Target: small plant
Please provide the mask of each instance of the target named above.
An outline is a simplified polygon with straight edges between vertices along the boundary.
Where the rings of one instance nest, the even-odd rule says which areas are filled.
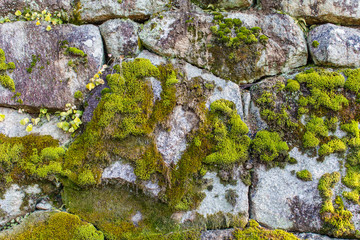
[[[88,81],[90,81],[86,86],[86,88],[90,91],[96,87],[96,86],[101,85],[105,83],[105,81],[101,78],[100,77],[107,68],[108,67],[107,65],[103,65],[101,69]]]
[[[61,122],[57,123],[57,127],[61,129],[65,132],[69,132],[72,133],[76,131],[80,126],[82,123],[82,121],[80,119],[83,113],[82,111],[78,110],[76,110],[76,106],[72,106],[69,102],[68,104],[66,104],[65,112],[61,112],[59,113],[61,120]]]
[[[315,48],[317,48],[319,46],[319,42],[315,40],[312,42],[312,46]]]
[[[5,115],[4,114],[0,114],[0,122],[4,121],[5,119]]]
[[[84,98],[83,97],[83,93],[79,90],[74,93],[74,98],[79,100],[80,99]]]
[[[305,169],[305,170],[300,171],[296,173],[297,178],[304,181],[312,181],[312,175],[309,171]]]
[[[286,90],[287,90],[291,92],[295,92],[300,90],[300,86],[299,82],[295,80],[290,79],[287,81]]]

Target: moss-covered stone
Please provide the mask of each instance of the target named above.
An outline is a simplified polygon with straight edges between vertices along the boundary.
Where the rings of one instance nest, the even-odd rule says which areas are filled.
[[[15,84],[12,78],[6,74],[7,71],[16,69],[15,68],[15,64],[12,62],[6,63],[6,59],[4,50],[0,48],[0,84],[5,88],[7,88],[14,92],[15,92]]]
[[[249,223],[249,227],[243,230],[239,229],[236,229],[233,233],[234,238],[237,240],[258,240],[262,239],[277,240],[300,240],[296,236],[292,234],[282,230],[277,229],[275,230],[268,230],[259,226],[259,224],[254,220],[250,220]]]
[[[296,176],[297,178],[302,180],[305,181],[312,181],[312,176],[311,172],[310,172],[306,169],[304,170],[303,170],[296,172]]]

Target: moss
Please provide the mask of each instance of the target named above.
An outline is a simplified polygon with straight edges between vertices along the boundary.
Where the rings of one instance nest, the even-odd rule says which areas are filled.
[[[319,42],[315,40],[312,42],[312,46],[315,48],[317,48],[319,46]]]
[[[307,123],[305,127],[306,131],[303,137],[303,146],[306,148],[310,148],[318,146],[320,142],[319,138],[328,136],[328,130],[325,124],[323,119],[318,117],[312,116],[310,120]]]
[[[300,86],[299,82],[295,80],[289,79],[287,82],[286,88],[285,89],[291,92],[295,92],[300,90]]]
[[[12,176],[13,180],[18,183],[25,182],[31,179],[47,179],[54,174],[65,175],[69,172],[63,168],[62,162],[63,162],[64,149],[58,147],[59,143],[58,140],[54,140],[51,136],[42,136],[28,135],[24,137],[16,137],[10,138],[0,134],[0,170],[1,176],[0,181],[5,187],[6,176]]]
[[[360,195],[358,190],[356,189],[350,192],[344,192],[342,193],[345,198],[357,204],[360,204]]]
[[[237,203],[237,199],[239,196],[236,192],[236,191],[232,189],[228,189],[225,194],[225,198],[229,204],[230,203],[234,208],[236,204]]]
[[[184,230],[171,219],[172,211],[166,204],[159,202],[155,199],[146,195],[140,191],[129,191],[129,187],[123,186],[106,185],[100,188],[78,189],[69,187],[65,187],[62,196],[64,202],[69,211],[79,216],[83,219],[94,224],[98,229],[104,233],[106,239],[146,239],[146,237],[156,236],[160,237],[170,232],[176,232]],[[137,227],[132,223],[131,219],[138,211],[142,214],[142,218]]]
[[[82,99],[83,97],[83,93],[79,90],[74,93],[74,98],[77,99]]]
[[[255,220],[250,220],[249,223],[249,227],[243,230],[239,229],[235,229],[233,233],[234,239],[239,240],[258,240],[262,239],[281,240],[300,240],[296,236],[292,234],[285,231],[276,229],[277,230],[268,230],[261,227],[259,225]]]
[[[277,132],[271,132],[264,130],[257,132],[256,136],[252,142],[251,145],[252,154],[258,159],[265,163],[271,165],[271,162],[277,161],[281,161],[287,157],[289,148],[286,142],[282,142],[281,138]]]
[[[94,113],[92,121],[88,124],[84,133],[79,137],[75,141],[70,147],[65,157],[65,166],[71,169],[76,169],[77,174],[86,170],[87,177],[82,180],[89,179],[88,183],[81,181],[83,185],[94,183],[93,179],[97,182],[100,176],[95,176],[101,167],[107,166],[110,161],[110,155],[118,156],[133,163],[136,167],[136,173],[142,179],[148,179],[150,174],[160,169],[164,170],[162,157],[158,154],[158,160],[153,158],[155,152],[148,152],[154,148],[153,141],[151,135],[154,130],[156,125],[166,120],[174,108],[176,100],[175,92],[176,72],[170,65],[157,67],[151,64],[150,60],[140,59],[136,59],[131,62],[123,62],[121,66],[116,65],[116,73],[107,76],[107,81],[111,91],[103,96]],[[154,77],[160,80],[162,84],[161,100],[154,103],[152,90],[149,82],[145,78],[148,77]],[[72,175],[71,178],[74,182],[80,183],[77,175]],[[89,171],[94,175],[92,179]]]
[[[337,128],[338,124],[339,121],[337,117],[333,117],[325,119],[325,124],[328,129],[333,132],[335,132]]]
[[[12,78],[5,73],[10,70],[12,70],[11,71],[15,69],[15,64],[12,62],[6,63],[6,59],[4,50],[0,48],[0,84],[5,88],[7,88],[13,92],[15,92],[15,84]]]
[[[40,56],[38,55],[32,55],[32,60],[30,64],[30,67],[26,69],[29,74],[32,73],[33,69],[34,67],[35,69],[35,67],[38,61],[39,63],[40,59]]]
[[[323,227],[326,232],[336,237],[346,236],[350,236],[354,234],[354,226],[351,221],[352,215],[351,211],[345,210],[341,197],[337,196],[335,199],[335,207],[332,201],[332,197],[333,193],[331,189],[334,188],[335,184],[340,181],[340,173],[336,172],[330,173],[332,174],[327,173],[322,176],[319,181],[318,185],[318,189],[323,201],[322,207],[320,211],[321,218],[325,222]]]
[[[323,145],[322,144],[319,150],[319,156],[329,155],[330,154],[336,152],[344,152],[347,148],[344,142],[339,139],[334,139]]]
[[[359,83],[360,75],[360,69],[356,69],[352,70],[353,69],[349,69],[344,72],[344,73],[347,77],[347,79],[345,83],[344,87],[349,90],[356,93],[359,93],[360,89],[360,81]]]
[[[104,238],[102,232],[98,231],[90,224],[81,221],[79,217],[74,215],[63,212],[58,212],[50,215],[50,217],[46,221],[40,222],[33,226],[28,226],[24,231],[14,235],[9,238],[12,239],[22,240],[35,239],[42,239],[71,240],[75,239],[82,240],[80,239],[99,240],[103,240]]]
[[[306,181],[312,181],[312,175],[309,171],[305,169],[305,170],[300,171],[296,172],[296,177],[301,180]]]

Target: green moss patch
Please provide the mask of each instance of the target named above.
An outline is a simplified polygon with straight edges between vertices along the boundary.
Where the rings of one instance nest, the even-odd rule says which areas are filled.
[[[15,84],[12,78],[7,75],[6,73],[7,71],[11,71],[15,69],[15,64],[12,62],[6,63],[6,59],[4,50],[0,48],[0,83],[3,87],[8,89],[12,91],[13,92],[15,92]]]
[[[254,220],[250,220],[249,223],[249,227],[243,230],[239,229],[236,229],[233,233],[234,239],[239,240],[258,240],[262,239],[275,240],[300,240],[296,236],[292,234],[282,230],[277,229],[275,230],[270,230],[260,227],[258,223]]]
[[[35,224],[30,224],[21,231],[6,237],[6,239],[11,240],[28,240],[43,239],[66,240],[103,240],[104,236],[102,232],[98,231],[94,226],[81,220],[78,216],[63,212],[54,212],[49,214],[49,217],[42,221],[39,221]]]
[[[296,177],[301,180],[306,181],[312,181],[312,175],[309,171],[305,169],[306,170],[299,171],[296,173]]]

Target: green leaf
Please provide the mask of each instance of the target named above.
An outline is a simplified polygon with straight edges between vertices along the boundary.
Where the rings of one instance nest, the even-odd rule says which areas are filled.
[[[31,121],[34,125],[36,125],[40,122],[40,118],[35,118],[37,119],[32,118]]]
[[[31,132],[33,128],[33,126],[34,125],[30,124],[26,127],[26,131],[29,132]]]
[[[30,118],[25,118],[21,120],[20,123],[21,125],[25,125],[28,124],[30,120],[28,119]]]

